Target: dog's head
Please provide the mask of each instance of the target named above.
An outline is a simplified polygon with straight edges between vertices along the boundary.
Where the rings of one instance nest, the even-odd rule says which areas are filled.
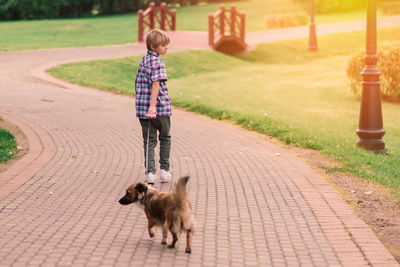
[[[127,205],[135,202],[144,198],[148,190],[148,185],[144,183],[138,183],[130,186],[126,191],[126,192],[125,196],[120,199],[119,202],[122,205]]]

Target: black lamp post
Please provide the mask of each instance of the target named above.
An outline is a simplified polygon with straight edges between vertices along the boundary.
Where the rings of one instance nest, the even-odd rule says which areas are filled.
[[[318,50],[316,33],[315,18],[314,20],[315,15],[315,11],[314,4],[315,0],[311,0],[310,18],[309,31],[309,44],[308,49],[311,51],[316,51]]]
[[[380,92],[380,84],[379,77],[380,73],[377,67],[377,40],[376,17],[376,0],[367,0],[367,33],[366,44],[365,67],[361,73],[363,77],[362,84],[362,93],[359,123],[357,133],[360,139],[357,143],[358,146],[379,153],[386,153],[385,144],[382,138],[385,133],[383,126]]]

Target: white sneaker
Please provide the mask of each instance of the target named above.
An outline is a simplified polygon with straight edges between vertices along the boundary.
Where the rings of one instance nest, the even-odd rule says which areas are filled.
[[[150,172],[146,175],[146,183],[150,184],[154,184],[156,177],[156,175]]]
[[[166,171],[162,169],[160,171],[160,180],[163,184],[163,182],[167,182],[171,181],[172,177],[171,173],[168,171]]]

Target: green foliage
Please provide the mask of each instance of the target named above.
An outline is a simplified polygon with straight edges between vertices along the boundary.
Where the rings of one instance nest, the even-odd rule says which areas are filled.
[[[95,0],[66,0],[62,6],[60,8],[58,17],[82,17],[84,13],[85,14],[90,13],[93,9],[94,3],[95,5]]]
[[[331,13],[347,11],[357,9],[366,5],[366,1],[364,0],[312,0],[315,1],[315,9],[316,13],[324,14],[325,13]],[[302,6],[305,10],[309,11],[310,10],[310,6],[311,0],[291,0],[296,4]]]
[[[21,19],[25,20],[54,18],[65,17],[81,17],[82,14],[91,12],[96,0],[0,0],[0,20],[17,20]]]
[[[17,16],[17,4],[18,4],[17,0],[0,0],[0,20],[11,20],[16,18]]]
[[[35,19],[54,18],[58,17],[59,11],[62,5],[66,5],[66,0],[18,0],[18,7],[19,17],[22,19]]]
[[[0,0],[0,20],[17,20],[22,19],[26,20],[37,19],[60,18],[75,17],[81,17],[85,14],[89,14],[93,11],[102,14],[120,14],[134,12],[140,9],[146,9],[151,1],[153,1],[158,5],[165,1],[168,4],[178,4],[182,6],[198,4],[199,0]]]
[[[382,97],[383,99],[391,101],[400,102],[400,41],[393,41],[389,42],[383,42],[378,45],[378,61],[377,65],[380,72],[381,72],[380,79],[381,84],[380,86]],[[351,91],[357,95],[361,94],[362,87],[361,83],[362,79],[361,73],[365,66],[364,58],[365,54],[365,50],[361,50],[349,59],[347,70],[347,76],[350,82]]]
[[[14,136],[7,131],[1,128],[0,129],[0,162],[2,162],[6,161],[12,157],[13,155],[17,153],[17,145],[15,141]]]

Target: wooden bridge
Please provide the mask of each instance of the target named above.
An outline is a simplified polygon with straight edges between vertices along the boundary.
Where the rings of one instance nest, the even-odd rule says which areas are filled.
[[[239,13],[234,5],[231,6],[230,10],[226,10],[223,4],[218,11],[214,14],[209,14],[208,19],[209,23],[209,44],[213,49],[229,54],[236,54],[241,52],[245,50],[247,46],[245,42],[245,13]]]

